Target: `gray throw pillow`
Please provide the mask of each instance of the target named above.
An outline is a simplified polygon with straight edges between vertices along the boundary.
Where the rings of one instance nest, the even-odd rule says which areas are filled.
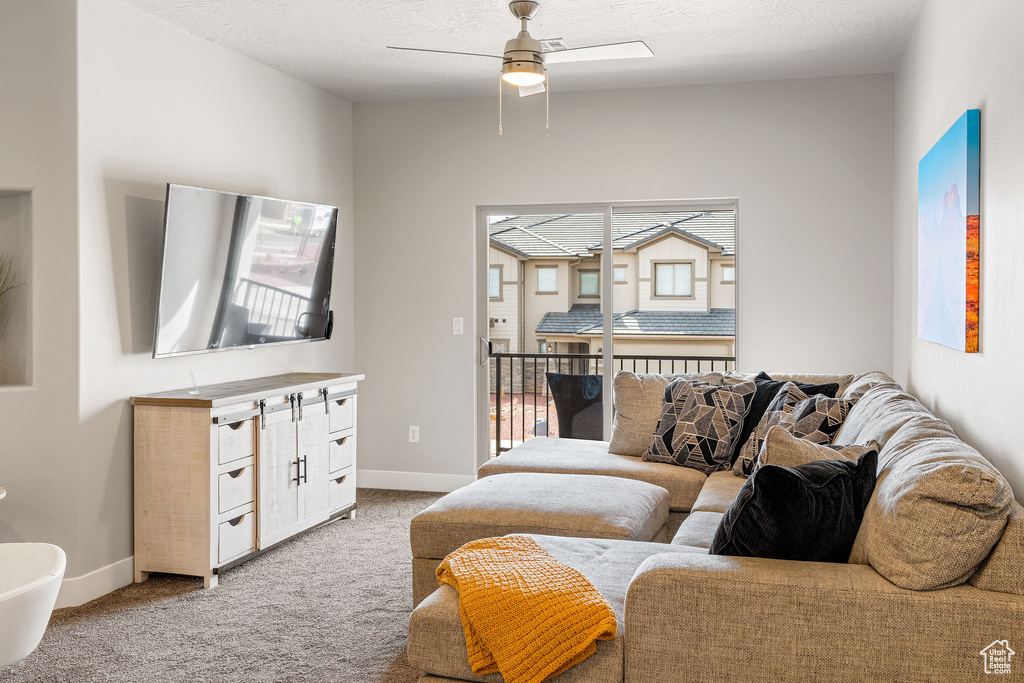
[[[621,370],[614,377],[614,400],[613,429],[608,452],[619,455],[642,456],[649,446],[660,416],[666,387],[675,379],[683,378],[697,380],[719,385],[723,384],[723,374],[718,372],[682,374],[640,374]]]
[[[855,401],[851,399],[836,399],[818,395],[809,397],[792,382],[788,382],[780,390],[742,450],[733,467],[734,472],[741,476],[748,476],[753,470],[768,430],[777,425],[783,426],[794,436],[822,444],[832,443]]]
[[[811,462],[822,460],[838,460],[856,462],[867,451],[880,451],[880,446],[875,442],[865,445],[838,446],[829,444],[820,444],[804,438],[796,437],[783,426],[775,425],[768,430],[763,445],[753,469],[755,471],[761,467],[769,464],[787,467],[796,467]]]
[[[669,384],[665,391],[662,411],[649,448],[642,457],[646,461],[663,462],[695,468],[708,473],[728,468],[734,443],[741,429],[755,390],[755,383],[748,382],[732,386],[720,386],[692,380],[678,379]]]

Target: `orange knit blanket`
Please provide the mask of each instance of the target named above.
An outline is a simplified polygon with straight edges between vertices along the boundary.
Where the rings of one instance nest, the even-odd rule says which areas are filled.
[[[468,658],[474,674],[500,672],[507,683],[538,683],[559,674],[596,652],[596,640],[615,638],[616,619],[608,602],[582,574],[558,561],[528,536],[507,536],[470,542],[447,556],[436,570],[439,584],[451,584],[459,593],[460,615],[467,643]]]

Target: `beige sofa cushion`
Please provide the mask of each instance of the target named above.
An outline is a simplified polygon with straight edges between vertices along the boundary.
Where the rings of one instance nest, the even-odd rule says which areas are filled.
[[[635,571],[648,557],[661,553],[699,552],[693,549],[662,544],[594,539],[573,539],[539,535],[531,536],[558,560],[580,571],[608,601],[615,613],[617,624],[616,636],[613,640],[597,641],[597,653],[557,677],[558,683],[622,683],[624,668],[624,607],[626,592]],[[426,598],[413,612],[409,620],[408,641],[408,660],[411,665],[430,674],[472,681],[500,682],[502,678],[497,674],[478,676],[472,674],[468,661],[465,638],[460,619],[457,590],[445,584]]]
[[[1014,501],[1007,525],[1000,539],[988,557],[980,566],[975,574],[969,579],[969,583],[980,589],[1020,595],[1024,595],[1024,570],[1022,570],[1022,558],[1024,558],[1024,507]]]
[[[690,513],[680,526],[671,542],[672,545],[690,547],[708,550],[711,545],[718,527],[724,515],[722,512],[701,511]],[[735,479],[742,479],[730,474]]]
[[[746,478],[735,475],[732,470],[715,472],[709,476],[697,499],[693,505],[691,513],[700,511],[724,513],[730,506],[745,482]]]
[[[905,392],[897,385],[882,384],[868,389],[854,404],[832,443],[841,446],[866,443],[873,440],[882,446],[909,417],[928,412],[916,398]]]
[[[660,417],[666,386],[675,379],[682,378],[697,380],[719,385],[723,384],[723,374],[718,372],[682,374],[639,374],[620,370],[614,377],[614,400],[613,431],[608,451],[618,455],[641,456],[649,447]]]
[[[648,541],[654,540],[667,521],[669,510],[668,492],[663,488],[640,481],[613,477],[571,474],[529,473],[507,473],[484,478],[448,494],[415,516],[409,526],[413,557],[442,558],[469,541],[514,533],[542,533],[554,535]]]
[[[664,488],[669,491],[670,510],[685,512],[690,510],[707,478],[705,474],[695,469],[662,463],[644,462],[638,457],[617,455],[608,452],[608,442],[571,439],[533,438],[515,447],[481,466],[477,474],[481,478],[501,473],[516,472],[537,472],[602,475],[644,481]]]
[[[876,387],[886,385],[899,390],[903,389],[890,376],[883,372],[877,371],[863,373],[853,376],[850,382],[845,388],[841,386],[837,395],[843,398],[854,399],[859,399],[869,390]]]
[[[903,588],[928,590],[957,585],[967,580],[990,552],[1003,533],[1014,502],[1010,487],[1000,473],[974,449],[954,436],[946,423],[935,418],[922,408],[916,414],[906,409],[909,399],[898,397],[899,413],[882,410],[861,434],[893,431],[880,454],[878,480],[853,547],[850,562],[868,563],[891,582]],[[892,426],[900,417],[904,423],[897,429]]]
[[[774,465],[786,467],[797,467],[811,462],[823,460],[841,460],[857,462],[861,456],[870,450],[880,451],[880,446],[874,442],[864,445],[853,445],[840,447],[815,443],[807,439],[796,437],[783,427],[777,425],[770,428],[766,434],[763,445],[754,466],[755,471],[765,465]]]

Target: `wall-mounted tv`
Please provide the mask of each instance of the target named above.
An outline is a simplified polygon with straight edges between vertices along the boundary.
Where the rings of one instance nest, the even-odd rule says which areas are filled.
[[[164,243],[153,358],[259,346],[323,340],[331,336],[332,317],[329,307],[338,212],[337,207],[168,184],[164,220]]]

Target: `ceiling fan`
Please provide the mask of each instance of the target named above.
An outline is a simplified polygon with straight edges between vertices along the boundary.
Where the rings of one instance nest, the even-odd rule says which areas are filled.
[[[642,40],[573,48],[569,48],[562,39],[539,40],[532,38],[527,29],[528,21],[534,17],[541,4],[535,0],[514,0],[508,4],[511,12],[521,23],[521,31],[516,37],[506,42],[503,55],[499,55],[395,46],[386,46],[390,49],[441,53],[502,59],[501,80],[518,88],[520,97],[546,92],[547,64],[631,58],[652,57],[653,53]],[[500,111],[500,91],[499,87],[499,135],[501,134]]]

